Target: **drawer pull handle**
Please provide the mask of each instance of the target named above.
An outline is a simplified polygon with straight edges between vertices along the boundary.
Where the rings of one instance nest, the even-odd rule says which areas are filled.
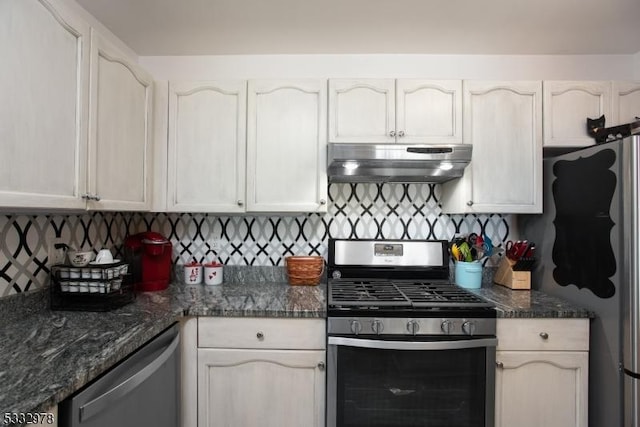
[[[539,334],[542,339],[547,340],[549,337],[548,333],[544,332],[542,332]]]
[[[264,340],[264,336],[263,332],[257,332],[256,336],[258,340],[262,341]]]

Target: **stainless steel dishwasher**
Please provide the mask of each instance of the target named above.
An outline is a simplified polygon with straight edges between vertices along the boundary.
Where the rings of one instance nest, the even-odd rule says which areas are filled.
[[[161,427],[179,427],[179,400],[180,374],[179,327],[175,323],[105,374],[59,404],[59,426],[64,427],[142,427],[146,426]]]

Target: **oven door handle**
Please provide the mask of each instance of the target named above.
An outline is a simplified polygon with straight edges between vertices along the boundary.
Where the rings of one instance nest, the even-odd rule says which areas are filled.
[[[463,349],[483,347],[496,347],[498,342],[497,338],[468,339],[448,341],[431,341],[427,342],[417,341],[391,341],[329,336],[328,339],[328,345],[334,345],[378,349],[401,350],[448,350]]]

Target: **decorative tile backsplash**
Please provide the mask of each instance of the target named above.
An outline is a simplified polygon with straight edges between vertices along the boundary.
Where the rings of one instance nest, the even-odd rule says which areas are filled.
[[[200,261],[216,259],[227,265],[283,265],[284,256],[305,254],[326,255],[328,238],[451,239],[454,235],[485,232],[497,245],[509,239],[512,221],[510,215],[450,215],[442,213],[439,203],[441,186],[433,184],[330,184],[328,212],[324,214],[311,214],[267,216],[240,215],[234,216],[194,213],[122,213],[100,212],[70,215],[59,214],[43,215],[0,215],[0,297],[41,287],[48,285],[48,242],[55,237],[59,237],[72,246],[81,249],[111,248],[118,258],[122,252],[122,243],[127,235],[149,230],[160,232],[172,241],[174,264],[182,264],[193,259]]]

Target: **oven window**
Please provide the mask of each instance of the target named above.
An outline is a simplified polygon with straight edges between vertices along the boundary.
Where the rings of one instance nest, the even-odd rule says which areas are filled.
[[[473,427],[484,426],[486,398],[486,348],[429,351],[407,350],[384,350],[339,346],[337,350],[336,407],[336,425],[340,427],[401,427],[452,427]]]

